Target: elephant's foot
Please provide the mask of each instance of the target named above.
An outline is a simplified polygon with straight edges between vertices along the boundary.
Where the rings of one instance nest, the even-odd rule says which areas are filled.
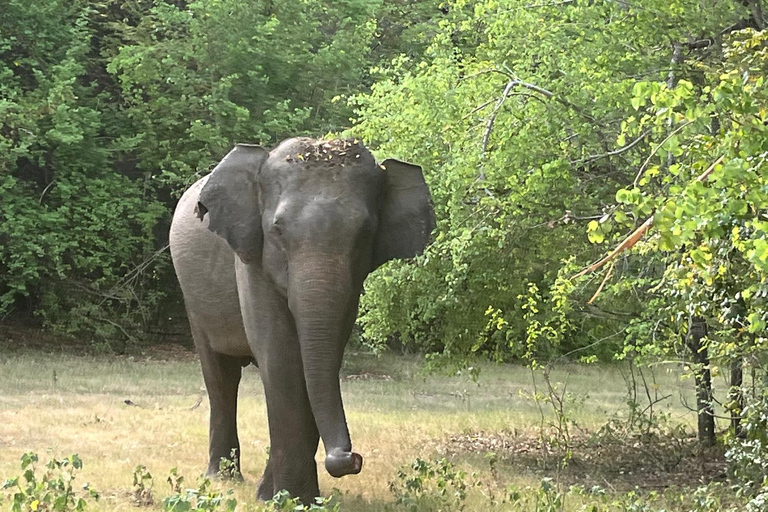
[[[348,452],[340,450],[331,450],[326,457],[325,466],[328,473],[332,476],[338,478],[350,474],[356,474],[360,473],[363,464],[363,460],[362,456],[354,452]]]
[[[292,497],[297,497],[304,505],[309,506],[315,503],[315,498],[320,495],[317,479],[317,475],[316,466],[312,458],[311,463],[302,468],[283,468],[288,471],[282,477],[274,472],[272,459],[270,459],[257,486],[257,499],[264,501],[272,500],[276,494],[282,490],[287,490]]]
[[[261,478],[258,483],[257,488],[257,499],[264,501],[270,500],[275,496],[274,481],[270,465],[268,463]]]

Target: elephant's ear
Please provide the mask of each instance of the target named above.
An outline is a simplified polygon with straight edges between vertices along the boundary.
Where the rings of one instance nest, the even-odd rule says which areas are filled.
[[[202,220],[207,212],[209,219],[209,229],[224,238],[240,258],[247,263],[257,260],[261,256],[262,246],[262,238],[261,217],[257,192],[257,178],[260,168],[269,155],[268,151],[257,145],[238,144],[233,150],[228,153],[214,169],[201,191],[196,210],[198,217]]]
[[[376,237],[373,260],[373,269],[392,259],[413,257],[422,253],[435,226],[434,214],[430,194],[422,173],[422,169],[418,166],[392,159],[387,159],[380,165],[384,168],[385,186],[383,200],[379,208],[379,225]]]

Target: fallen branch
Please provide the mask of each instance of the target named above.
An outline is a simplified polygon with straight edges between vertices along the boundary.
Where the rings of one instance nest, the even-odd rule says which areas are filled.
[[[614,268],[616,263],[617,262],[613,261],[597,290],[592,297],[588,302],[588,304],[592,304],[602,291],[604,287],[608,280],[612,277]]]
[[[603,258],[587,267],[571,278],[577,278],[594,271],[600,268],[612,260],[625,251],[633,247],[645,234],[653,224],[653,216],[651,216],[639,227],[615,248],[613,251]],[[702,174],[697,177],[695,181],[700,182],[704,182],[714,170],[723,160],[725,155],[720,155]],[[594,301],[601,290],[603,285],[601,283],[601,287],[589,302]]]
[[[626,250],[634,246],[644,235],[653,224],[653,216],[651,216],[637,229],[609,254],[597,262],[584,269],[572,278],[577,278],[594,271],[600,268],[607,263]]]

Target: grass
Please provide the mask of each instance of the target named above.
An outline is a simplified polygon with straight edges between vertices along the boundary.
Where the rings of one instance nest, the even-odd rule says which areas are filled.
[[[398,470],[420,457],[428,460],[445,457],[467,473],[468,484],[484,478],[485,490],[469,492],[467,510],[487,510],[488,493],[501,495],[509,485],[539,487],[542,478],[551,477],[563,482],[589,484],[601,474],[605,487],[618,493],[633,487],[635,478],[615,468],[604,471],[591,454],[590,435],[611,419],[627,417],[626,367],[565,365],[552,372],[559,394],[567,382],[566,410],[571,423],[571,447],[580,463],[565,471],[559,466],[561,445],[538,442],[540,432],[556,419],[550,404],[532,399],[547,391],[541,377],[520,366],[482,364],[479,382],[460,376],[423,376],[417,357],[386,355],[380,358],[352,351],[345,360],[342,387],[353,444],[366,460],[362,474],[335,480],[320,470],[320,485],[324,494],[338,488],[343,510],[389,510],[395,505],[390,483],[398,480]],[[19,474],[19,456],[33,450],[42,458],[78,453],[85,463],[77,481],[87,481],[103,495],[97,509],[115,511],[136,510],[131,490],[133,468],[143,463],[154,476],[156,502],[171,492],[165,480],[173,466],[192,483],[206,466],[208,406],[198,362],[189,353],[176,360],[98,356],[84,357],[36,352],[14,351],[0,354],[0,478]],[[239,503],[254,504],[255,485],[264,467],[268,443],[264,400],[256,368],[247,367],[241,387],[239,424],[242,449],[243,484],[215,484],[233,488]],[[679,396],[693,397],[691,381],[680,379],[680,370],[670,366],[655,369],[656,390],[673,396],[655,406],[670,418],[668,424],[694,427],[696,415],[680,403]],[[600,455],[610,467],[617,455],[609,451]],[[631,474],[634,458],[626,459]],[[665,458],[664,450],[649,453]],[[641,475],[637,483],[644,488]]]

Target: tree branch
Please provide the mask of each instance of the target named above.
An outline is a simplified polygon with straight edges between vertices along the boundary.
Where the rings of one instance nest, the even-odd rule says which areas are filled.
[[[574,160],[569,163],[572,165],[584,165],[600,159],[619,155],[631,149],[646,137],[650,132],[650,130],[646,130],[634,140],[628,144],[616,150],[601,154],[591,156],[578,160]]]
[[[752,18],[756,25],[759,30],[764,30],[766,27],[766,22],[763,14],[762,7],[762,0],[748,0],[748,6],[751,12]]]
[[[596,270],[612,260],[625,251],[633,247],[645,234],[653,224],[654,217],[650,216],[646,221],[625,239],[610,253],[600,260],[592,264],[573,276],[574,279]],[[725,155],[720,155],[703,173],[697,177],[695,181],[700,182],[704,182],[714,170],[723,160]],[[592,300],[596,299],[596,295],[591,299]]]
[[[668,135],[657,147],[653,149],[651,153],[646,159],[640,168],[633,182],[633,186],[636,186],[650,161],[653,157],[666,142],[672,137],[686,127],[692,123],[691,121],[686,121],[679,126]]]
[[[516,85],[516,81],[512,80],[506,86],[501,96],[497,102],[486,123],[486,128],[483,135],[481,150],[481,157],[486,154],[488,142],[499,110],[508,96],[512,88]],[[484,172],[481,176],[481,179],[484,179]]]
[[[594,117],[586,113],[578,106],[556,95],[552,92],[544,88],[516,78],[511,71],[494,68],[487,72],[495,72],[506,76],[509,80],[501,96],[497,102],[487,122],[483,137],[481,155],[485,155],[493,127],[499,110],[514,88],[521,87],[537,93],[548,99],[553,99],[576,112],[596,125],[597,121]],[[596,130],[602,139],[605,139],[602,133],[596,126]],[[472,76],[477,76],[483,73],[478,73]],[[488,103],[481,105],[484,107]]]
[[[575,2],[575,0],[563,0],[557,1],[542,3],[534,4],[527,5],[522,8],[526,9],[531,9],[544,7],[557,6],[565,5],[570,4]]]

